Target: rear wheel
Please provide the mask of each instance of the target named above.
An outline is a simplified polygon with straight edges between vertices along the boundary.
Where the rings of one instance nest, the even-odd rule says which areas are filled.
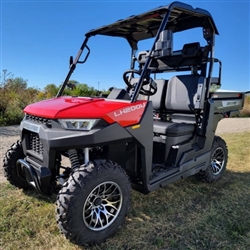
[[[16,163],[18,159],[23,159],[25,156],[23,152],[22,146],[20,140],[19,140],[11,146],[6,153],[4,158],[3,160],[3,164],[4,174],[7,179],[10,183],[11,184],[19,188],[21,188],[25,190],[30,189],[32,189],[32,186],[26,181],[24,177],[22,178],[18,175],[17,170]]]
[[[206,170],[201,172],[200,175],[205,181],[210,182],[214,182],[221,178],[225,171],[227,163],[228,156],[228,152],[227,147],[225,141],[220,137],[215,135],[211,150],[211,157],[210,164]]]
[[[57,198],[57,221],[59,228],[71,242],[80,245],[91,245],[99,243],[103,241],[115,233],[119,226],[124,222],[130,203],[130,193],[131,191],[129,179],[124,170],[118,165],[106,160],[97,160],[92,163],[85,165],[74,171],[60,191]]]

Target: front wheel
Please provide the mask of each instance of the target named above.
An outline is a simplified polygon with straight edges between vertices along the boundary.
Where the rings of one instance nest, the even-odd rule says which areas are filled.
[[[208,182],[216,182],[217,180],[221,178],[225,171],[227,163],[228,155],[228,150],[225,141],[220,137],[215,135],[211,150],[211,157],[210,162],[211,162],[207,169],[199,174],[201,178]]]
[[[91,163],[82,166],[78,169],[74,171],[60,191],[57,198],[57,221],[59,228],[71,242],[80,245],[91,245],[100,243],[115,233],[119,226],[124,222],[130,203],[130,197],[131,189],[128,177],[123,169],[113,162],[104,160],[96,160]]]
[[[11,146],[6,153],[4,158],[3,160],[3,164],[4,174],[7,179],[10,183],[11,184],[19,188],[26,190],[32,189],[32,186],[26,181],[24,176],[22,177],[19,176],[17,172],[17,168],[16,164],[17,160],[22,159],[25,157],[23,151],[21,143],[21,141],[19,140]]]

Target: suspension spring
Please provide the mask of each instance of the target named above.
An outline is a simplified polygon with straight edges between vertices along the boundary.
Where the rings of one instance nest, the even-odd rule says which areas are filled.
[[[77,151],[76,149],[72,149],[68,150],[68,153],[71,164],[71,166],[74,170],[74,168],[79,168],[80,166],[80,164]]]

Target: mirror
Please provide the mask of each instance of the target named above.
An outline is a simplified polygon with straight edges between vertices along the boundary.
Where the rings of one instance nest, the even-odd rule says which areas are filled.
[[[87,52],[83,61],[79,61],[78,59],[77,63],[81,63],[82,64],[86,62],[90,53],[90,49],[86,44],[85,46],[87,50]]]

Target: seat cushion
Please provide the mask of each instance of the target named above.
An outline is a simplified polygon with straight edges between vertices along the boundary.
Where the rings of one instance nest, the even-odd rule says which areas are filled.
[[[195,124],[185,123],[178,123],[159,121],[154,121],[154,125],[153,132],[157,134],[166,135],[172,137],[173,137],[191,134],[194,132],[195,128]]]

